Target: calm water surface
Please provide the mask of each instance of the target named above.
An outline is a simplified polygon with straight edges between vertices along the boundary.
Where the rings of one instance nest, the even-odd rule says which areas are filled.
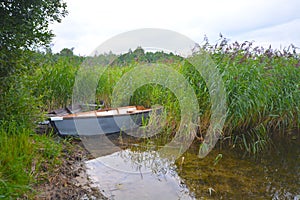
[[[138,145],[134,145],[123,150],[112,153],[87,162],[88,173],[93,181],[105,195],[111,199],[295,199],[300,199],[300,138],[286,142],[282,140],[273,142],[277,144],[268,152],[255,157],[247,155],[242,151],[217,147],[205,158],[201,159],[197,156],[199,144],[195,144],[178,159],[174,162],[169,160],[163,159],[153,150],[142,150]]]

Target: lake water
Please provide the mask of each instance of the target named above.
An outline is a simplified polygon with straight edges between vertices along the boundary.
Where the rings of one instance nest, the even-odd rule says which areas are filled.
[[[300,138],[287,141],[280,140],[275,142],[273,146],[269,151],[256,156],[249,156],[240,150],[216,147],[205,158],[201,159],[197,156],[199,148],[199,144],[195,143],[179,158],[175,161],[161,158],[155,150],[144,150],[137,144],[132,143],[125,148],[120,149],[94,159],[87,162],[88,171],[87,171],[95,185],[99,188],[104,195],[111,199],[224,199],[300,199]]]

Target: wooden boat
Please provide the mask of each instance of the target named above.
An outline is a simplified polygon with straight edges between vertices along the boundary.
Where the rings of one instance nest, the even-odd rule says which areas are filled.
[[[133,130],[137,128],[142,125],[142,122],[146,120],[154,109],[146,108],[142,106],[128,106],[122,107],[96,110],[81,112],[81,108],[65,109],[56,110],[56,111],[52,113],[49,119],[50,124],[54,127],[59,134],[64,136],[71,135],[75,135],[86,136],[106,134],[114,133],[118,133],[121,131],[128,131]],[[161,112],[162,107],[156,107],[154,112]]]

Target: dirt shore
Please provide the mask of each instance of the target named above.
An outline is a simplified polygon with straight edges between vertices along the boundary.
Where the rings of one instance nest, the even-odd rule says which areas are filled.
[[[44,179],[37,184],[34,189],[36,190],[37,194],[35,199],[55,200],[62,199],[88,200],[89,199],[107,199],[102,195],[98,189],[91,186],[91,182],[88,177],[86,173],[86,168],[84,162],[92,158],[91,154],[84,148],[80,140],[73,139],[68,143],[71,145],[64,145],[62,151],[61,162],[60,166],[49,173],[48,168],[47,162],[42,165],[43,172],[37,175],[37,179]],[[43,177],[47,177],[46,181]]]

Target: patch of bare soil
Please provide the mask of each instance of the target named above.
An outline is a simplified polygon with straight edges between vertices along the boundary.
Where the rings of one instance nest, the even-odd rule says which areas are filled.
[[[42,167],[43,171],[42,173],[37,175],[37,179],[44,179],[41,177],[47,177],[47,180],[37,181],[39,182],[34,188],[37,192],[35,199],[55,200],[62,199],[82,200],[95,199],[107,199],[102,195],[98,189],[91,186],[92,184],[88,177],[86,173],[86,168],[84,162],[92,158],[89,152],[83,147],[82,143],[78,140],[72,140],[70,145],[64,145],[62,152],[62,157],[60,158],[62,162],[59,167],[53,170],[49,171],[47,169],[48,167],[46,162]]]

